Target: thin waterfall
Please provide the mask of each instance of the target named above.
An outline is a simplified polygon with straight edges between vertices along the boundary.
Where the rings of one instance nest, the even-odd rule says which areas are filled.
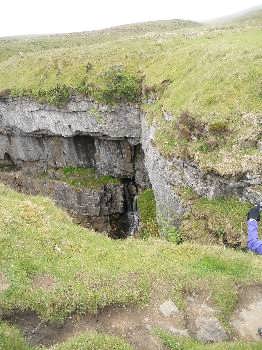
[[[132,207],[131,212],[130,210],[128,214],[129,226],[129,235],[132,236],[138,231],[139,225],[139,218],[137,202],[137,195],[133,197]]]

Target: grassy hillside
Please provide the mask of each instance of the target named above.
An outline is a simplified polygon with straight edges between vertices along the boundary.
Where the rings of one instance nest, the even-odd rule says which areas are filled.
[[[179,246],[164,241],[156,240],[145,241],[135,240],[115,241],[87,230],[72,223],[68,216],[48,199],[40,197],[30,197],[14,192],[1,184],[0,189],[0,235],[1,247],[0,264],[1,280],[0,307],[5,314],[12,310],[34,310],[44,319],[63,319],[73,312],[80,313],[88,311],[92,312],[107,305],[113,304],[146,303],[152,292],[157,290],[164,283],[171,296],[182,306],[185,295],[195,290],[208,291],[212,296],[212,300],[222,313],[225,319],[230,315],[238,298],[237,290],[239,286],[262,281],[262,270],[260,258],[220,247],[200,246],[192,244],[183,244]]]
[[[164,241],[156,240],[145,241],[137,240],[114,241],[73,224],[70,218],[61,210],[55,207],[51,200],[40,197],[32,197],[17,193],[0,184],[0,242],[1,246],[0,263],[0,309],[3,314],[11,314],[13,310],[20,311],[30,310],[35,312],[44,320],[62,321],[72,313],[81,314],[87,312],[93,312],[108,305],[135,304],[141,305],[146,303],[165,286],[165,291],[182,310],[185,306],[185,299],[190,293],[209,295],[209,300],[220,312],[220,318],[226,325],[237,303],[239,288],[262,283],[262,275],[261,258],[253,255],[219,247],[201,246],[194,244],[183,244],[178,246]],[[85,334],[83,337],[53,348],[61,350],[70,349],[73,345],[76,350],[83,348],[81,344],[85,344],[85,349],[106,349],[109,343],[112,349],[130,349],[122,341],[100,335]],[[31,349],[23,341],[16,330],[1,323],[0,328],[0,349],[25,350]],[[174,343],[170,340],[170,349],[176,349]],[[240,347],[232,347],[232,349],[243,349]],[[1,348],[1,344],[9,344],[5,346]],[[185,346],[180,349],[190,349]],[[163,337],[166,343],[167,338]]]
[[[235,19],[225,25],[201,25],[185,21],[164,21],[118,27],[96,32],[44,37],[4,39],[0,40],[0,95],[6,94],[9,90],[16,95],[34,96],[41,101],[61,105],[67,102],[73,90],[88,95],[101,102],[116,103],[121,101],[141,103],[143,108],[148,114],[148,119],[158,125],[156,143],[163,154],[170,157],[175,154],[181,157],[195,160],[205,172],[215,171],[223,175],[240,175],[247,172],[262,172],[262,157],[257,148],[257,142],[260,136],[259,122],[262,108],[262,88],[261,84],[262,68],[262,34],[261,30],[262,18],[261,11],[257,10],[237,20]],[[165,114],[171,114],[175,117],[170,122],[164,119]],[[186,112],[191,117],[186,119],[180,116]]]

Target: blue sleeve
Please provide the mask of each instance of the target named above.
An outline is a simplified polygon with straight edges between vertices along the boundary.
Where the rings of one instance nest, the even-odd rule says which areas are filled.
[[[257,254],[258,254],[262,255],[262,241],[258,239],[258,222],[255,220],[251,220],[253,219],[249,220],[248,220],[247,224],[248,228],[248,245],[247,245],[249,250]]]

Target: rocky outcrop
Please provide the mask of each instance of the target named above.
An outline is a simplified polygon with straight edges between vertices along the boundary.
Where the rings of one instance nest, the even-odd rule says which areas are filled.
[[[136,158],[136,152],[141,153],[139,148],[141,128],[140,123],[140,111],[138,107],[129,105],[119,105],[115,107],[102,106],[86,99],[81,99],[75,96],[67,106],[62,109],[40,104],[27,99],[15,98],[0,99],[0,161],[10,160],[17,166],[29,172],[51,168],[59,168],[68,166],[83,167],[95,167],[99,174],[120,177],[135,177],[139,166],[135,164]]]
[[[99,137],[105,137],[111,139],[128,139],[131,143],[138,144],[140,141],[141,130],[140,123],[140,110],[137,106],[124,104],[115,106],[107,106],[98,104],[92,101],[79,96],[73,96],[68,104],[63,108],[46,105],[38,103],[29,99],[21,98],[0,98],[0,122],[1,134],[5,133],[26,136],[44,136],[42,135],[55,136],[72,137],[78,135],[86,135]]]
[[[155,194],[158,212],[159,222],[163,225],[179,225],[181,219],[181,215],[187,211],[187,206],[181,199],[178,193],[177,189],[184,187],[190,188],[199,195],[211,199],[222,197],[235,197],[241,200],[250,202],[254,204],[262,200],[262,192],[259,187],[262,183],[262,176],[254,174],[246,174],[241,178],[227,178],[212,173],[208,174],[201,171],[197,165],[192,162],[187,161],[174,157],[171,159],[165,159],[154,145],[154,135],[156,130],[154,126],[149,126],[143,117],[142,124],[142,143],[145,156],[145,165],[148,172],[150,181]]]
[[[99,231],[106,231],[112,234],[118,230],[118,237],[127,232],[128,212],[134,194],[128,195],[128,183],[133,183],[135,189],[143,189],[150,186],[146,170],[144,166],[144,156],[141,145],[141,114],[138,106],[125,104],[114,106],[104,106],[78,96],[73,96],[70,102],[63,108],[59,108],[38,103],[29,99],[19,98],[0,98],[0,167],[6,167],[16,169],[15,173],[1,173],[1,181],[27,193],[49,195],[55,200],[57,204],[65,208],[85,226],[91,226]],[[42,180],[34,175],[52,170],[66,167],[83,167],[95,169],[97,176],[106,175],[120,179],[120,185],[107,185],[97,189],[90,189],[86,187],[76,189],[62,181]]]
[[[181,225],[181,216],[189,211],[189,207],[186,201],[182,200],[179,192],[180,188],[190,188],[199,196],[211,199],[222,197],[235,197],[242,201],[248,201],[254,204],[262,200],[262,177],[258,174],[244,174],[241,178],[233,177],[224,177],[214,173],[205,173],[194,162],[175,157],[168,159],[162,156],[154,144],[155,127],[147,125],[146,118],[138,106],[125,104],[114,106],[104,106],[78,96],[73,96],[70,102],[63,108],[59,108],[40,104],[29,99],[17,98],[0,98],[0,166],[7,166],[19,169],[25,174],[33,174],[53,169],[68,167],[90,167],[95,169],[98,175],[110,175],[133,183],[135,188],[142,189],[152,186],[156,199],[158,219],[164,233],[165,227]],[[82,206],[88,208],[89,221],[92,222],[92,217],[99,217],[91,209],[92,205],[98,207],[103,218],[103,203],[96,204],[96,195],[101,198],[100,194],[94,194],[94,204],[80,204],[76,210],[81,217]],[[56,195],[52,196],[57,200],[59,191],[65,195],[59,203],[66,207],[67,201],[65,193],[70,193],[70,188],[57,185]],[[70,208],[74,211],[80,196],[79,192],[77,196],[72,194]],[[118,209],[123,206],[121,196],[126,200],[127,196],[122,194],[118,197],[118,208],[117,215],[122,215],[124,209]],[[110,197],[112,190],[107,188]],[[112,208],[116,205],[109,201]],[[123,208],[128,208],[127,202]],[[108,229],[107,223],[103,228]]]

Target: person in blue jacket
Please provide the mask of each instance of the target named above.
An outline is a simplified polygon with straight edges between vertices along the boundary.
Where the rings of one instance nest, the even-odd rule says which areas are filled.
[[[252,208],[248,213],[247,217],[248,235],[248,241],[247,246],[249,250],[257,254],[258,254],[262,255],[262,242],[258,237],[258,224],[260,220],[260,213],[262,208],[258,204],[257,206]]]

